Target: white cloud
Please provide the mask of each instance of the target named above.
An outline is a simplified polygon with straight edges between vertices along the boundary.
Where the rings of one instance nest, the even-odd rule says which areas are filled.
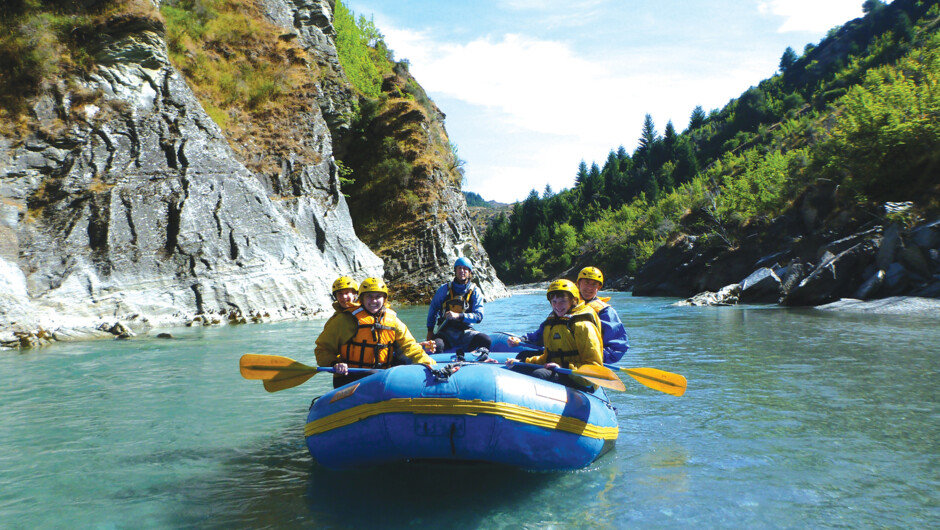
[[[761,13],[785,18],[778,30],[779,33],[794,32],[822,32],[862,15],[862,0],[759,0],[758,8]]]
[[[401,31],[383,22],[386,40],[399,58],[409,58],[412,73],[439,104],[443,98],[461,103],[442,108],[448,116],[448,129],[467,164],[468,190],[479,192],[485,198],[508,202],[523,198],[532,188],[541,191],[548,182],[556,191],[572,185],[579,160],[603,164],[610,149],[623,145],[630,153],[635,148],[645,114],[650,112],[661,134],[667,121],[672,120],[679,131],[684,129],[693,107],[701,104],[706,110],[721,107],[732,97],[775,70],[776,57],[767,65],[746,59],[745,54],[713,52],[690,53],[688,49],[660,47],[616,55],[607,49],[597,56],[581,56],[564,42],[511,34],[496,38],[480,38],[461,44],[436,42],[424,33]],[[477,134],[455,137],[452,125],[475,121],[474,127],[459,125],[455,128],[486,132],[483,139]]]

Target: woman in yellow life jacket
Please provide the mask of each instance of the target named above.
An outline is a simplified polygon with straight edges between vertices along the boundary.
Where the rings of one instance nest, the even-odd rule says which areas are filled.
[[[584,387],[566,375],[558,373],[553,369],[560,368],[575,370],[587,364],[603,366],[603,352],[601,334],[601,325],[596,312],[580,302],[578,289],[572,281],[562,279],[551,282],[547,292],[547,297],[552,307],[552,312],[540,327],[542,331],[540,338],[528,334],[533,343],[544,348],[541,354],[524,358],[524,363],[544,365],[539,368],[520,366],[512,366],[518,359],[510,359],[506,362],[516,371],[577,388]]]
[[[408,328],[386,304],[388,293],[387,287],[381,279],[367,278],[359,287],[359,305],[350,304],[330,318],[316,341],[315,355],[319,366],[331,366],[335,369],[333,383],[335,388],[369,375],[368,372],[348,373],[348,367],[384,369],[396,364],[409,364],[413,362],[433,366],[434,362],[415,340]]]

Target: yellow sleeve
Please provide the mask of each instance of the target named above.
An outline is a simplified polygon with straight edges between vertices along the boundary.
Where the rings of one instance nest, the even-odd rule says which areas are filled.
[[[548,359],[548,353],[543,349],[541,354],[537,356],[529,357],[525,358],[525,362],[531,364],[538,364],[545,365]]]
[[[430,366],[435,366],[435,362],[416,341],[407,326],[401,320],[396,317],[396,321],[394,325],[395,331],[395,344],[402,353],[414,363],[422,364]]]
[[[581,366],[590,364],[591,365],[603,366],[603,343],[599,332],[600,324],[595,312],[592,320],[597,320],[596,324],[591,322],[581,321],[574,323],[573,328],[574,336],[579,354],[579,362],[576,367],[572,362],[571,369],[576,370]]]
[[[315,353],[318,366],[325,367],[331,366],[340,360],[340,348],[356,334],[357,324],[355,317],[348,313],[334,313],[327,322],[316,340]]]

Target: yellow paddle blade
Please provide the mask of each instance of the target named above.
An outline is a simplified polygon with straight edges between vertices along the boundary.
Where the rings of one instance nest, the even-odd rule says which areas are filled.
[[[632,368],[618,367],[620,370],[625,372],[642,384],[650,388],[675,396],[682,396],[686,390],[687,382],[685,377],[681,375],[652,368]]]
[[[300,385],[308,380],[318,372],[314,371],[313,372],[303,373],[295,373],[288,377],[279,377],[275,379],[267,380],[263,381],[264,388],[269,392],[275,392]]]
[[[610,369],[602,366],[590,365],[583,365],[571,373],[599,386],[620,391],[625,391],[625,385],[617,375]]]
[[[240,371],[242,376],[247,379],[258,379],[263,380],[282,379],[309,372],[311,376],[317,372],[318,368],[305,365],[287,357],[271,355],[253,354],[244,354],[240,360]]]

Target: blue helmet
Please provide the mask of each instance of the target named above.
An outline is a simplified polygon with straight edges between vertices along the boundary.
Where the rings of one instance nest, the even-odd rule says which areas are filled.
[[[454,264],[454,268],[461,266],[467,267],[473,273],[473,266],[471,262],[467,257],[461,257],[456,260]]]

